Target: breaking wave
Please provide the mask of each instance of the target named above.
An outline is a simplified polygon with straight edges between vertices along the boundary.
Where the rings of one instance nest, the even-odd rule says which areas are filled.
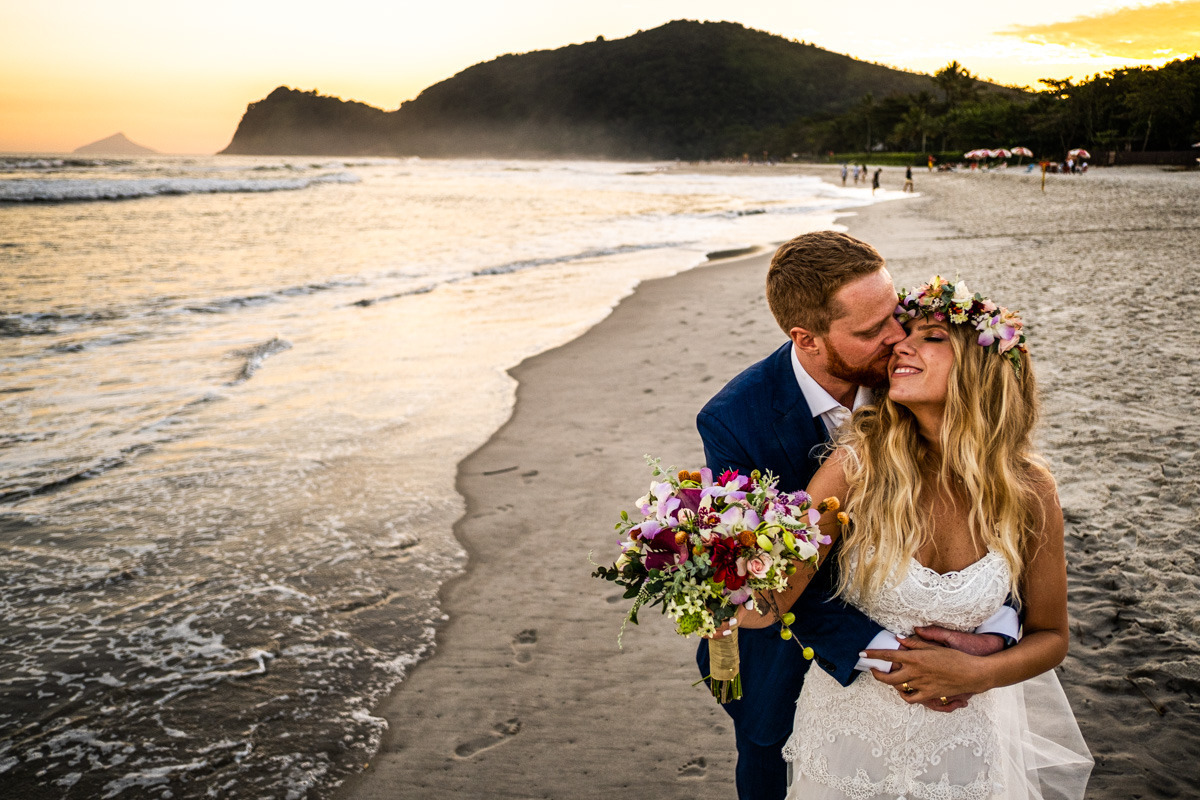
[[[229,193],[256,193],[280,191],[296,191],[323,184],[350,184],[360,182],[360,178],[352,172],[340,171],[307,176],[294,176],[274,178],[193,178],[185,177],[163,178],[103,179],[82,178],[57,180],[16,178],[0,182],[0,203],[42,202],[47,203],[107,201],[135,199],[158,196]]]

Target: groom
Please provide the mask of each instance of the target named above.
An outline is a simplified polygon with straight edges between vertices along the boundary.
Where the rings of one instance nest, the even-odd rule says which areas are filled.
[[[842,233],[824,231],[800,235],[778,248],[767,274],[766,292],[769,308],[790,341],[734,378],[698,414],[697,425],[703,441],[707,466],[716,474],[726,470],[771,472],[786,493],[805,488],[817,468],[831,436],[858,406],[871,402],[875,390],[887,387],[887,367],[893,346],[907,335],[893,316],[898,296],[883,259],[872,246]],[[738,751],[736,782],[739,800],[783,800],[787,787],[787,766],[780,753],[792,730],[795,706],[808,665],[797,642],[780,639],[780,624],[746,621],[738,631],[744,697],[723,707],[733,719]],[[800,643],[815,650],[815,661],[844,686],[872,667],[887,672],[891,663],[859,657],[860,651],[900,648],[897,637],[833,595],[836,585],[836,558],[828,558],[792,608],[797,621],[791,626]],[[981,655],[998,650],[1017,633],[1016,613],[1007,607],[972,634],[931,631],[943,643]],[[707,641],[702,641],[696,658],[702,675],[710,674]],[[938,711],[963,707],[957,699]]]

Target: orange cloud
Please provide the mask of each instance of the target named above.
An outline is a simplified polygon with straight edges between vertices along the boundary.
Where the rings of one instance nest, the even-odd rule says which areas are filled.
[[[1200,0],[1179,0],[1144,6],[1122,8],[1092,16],[1082,16],[1069,21],[1046,24],[1014,26],[998,33],[1019,37],[1031,43],[1058,45],[1085,49],[1095,55],[1140,59],[1166,59],[1190,56],[1200,52]]]

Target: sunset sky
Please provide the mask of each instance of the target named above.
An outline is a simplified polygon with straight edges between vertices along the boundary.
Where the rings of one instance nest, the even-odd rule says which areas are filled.
[[[1140,3],[1099,0],[1015,0],[993,4],[935,1],[907,3],[873,0],[838,5],[824,0],[616,0],[576,5],[555,0],[446,0],[416,3],[411,0],[344,0],[334,3],[305,0],[211,0],[203,4],[139,0],[99,3],[91,0],[0,0],[0,152],[63,152],[121,131],[138,143],[166,153],[212,153],[227,145],[247,104],[283,85],[353,99],[390,110],[428,86],[474,64],[503,54],[555,48],[597,37],[620,38],[679,18],[733,21],[863,59],[929,73],[955,59],[982,78],[1038,88],[1038,78],[1084,77],[1120,66],[1161,63],[1200,52],[1200,0]]]

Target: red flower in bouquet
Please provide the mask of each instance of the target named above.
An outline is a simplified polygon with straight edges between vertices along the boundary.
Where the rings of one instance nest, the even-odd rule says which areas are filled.
[[[647,523],[643,528],[640,538],[646,550],[644,561],[645,569],[662,569],[680,564],[687,560],[689,553],[686,540],[680,541],[675,528],[660,527],[653,523]]]
[[[746,581],[745,574],[740,572],[738,566],[738,553],[740,542],[735,538],[715,538],[711,544],[710,555],[714,573],[712,578],[718,582],[723,582],[727,591],[735,591],[743,586]]]

